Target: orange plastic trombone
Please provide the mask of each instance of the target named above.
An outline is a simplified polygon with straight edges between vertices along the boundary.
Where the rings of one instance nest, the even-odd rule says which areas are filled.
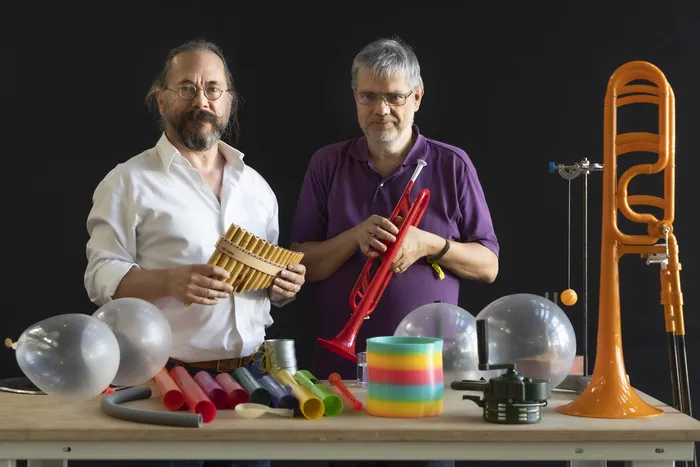
[[[559,412],[570,415],[601,418],[641,418],[662,415],[662,411],[641,399],[630,386],[623,358],[619,285],[619,259],[626,254],[639,254],[648,258],[647,265],[653,262],[661,264],[661,301],[664,306],[666,330],[676,336],[684,336],[683,303],[679,277],[678,246],[673,231],[675,200],[675,96],[663,73],[655,66],[647,62],[635,61],[624,64],[616,70],[609,80],[605,100],[604,128],[603,198],[599,321],[596,360],[590,383],[582,394],[572,403],[556,408]],[[638,103],[654,104],[658,106],[658,134],[639,132],[617,134],[617,111],[619,107]],[[664,194],[663,198],[647,195],[628,195],[628,187],[631,180],[640,175],[650,175],[663,172]],[[658,154],[656,162],[632,166],[617,179],[618,157],[635,152],[650,152]],[[630,221],[646,225],[647,235],[629,235],[620,231],[617,220],[618,210]],[[649,205],[660,209],[664,214],[660,219],[649,213],[639,213],[631,208],[637,205]],[[642,79],[652,84],[630,84]]]

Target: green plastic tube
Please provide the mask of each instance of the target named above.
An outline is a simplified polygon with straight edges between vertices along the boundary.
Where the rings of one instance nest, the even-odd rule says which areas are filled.
[[[296,380],[307,388],[324,403],[324,415],[329,416],[335,416],[342,412],[343,408],[343,403],[339,396],[332,392],[315,378],[308,370],[299,370],[294,375]]]
[[[250,402],[270,406],[272,401],[270,393],[261,385],[249,371],[246,367],[240,367],[234,370],[232,375],[250,396]]]

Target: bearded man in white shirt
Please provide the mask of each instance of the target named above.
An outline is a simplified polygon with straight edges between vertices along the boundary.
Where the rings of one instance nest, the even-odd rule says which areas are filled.
[[[243,153],[220,140],[236,120],[237,96],[225,57],[216,45],[205,41],[191,41],[173,50],[148,94],[159,110],[164,131],[155,146],[117,165],[97,186],[86,225],[90,236],[86,249],[88,262],[84,278],[88,298],[98,306],[121,297],[137,297],[156,304],[169,320],[173,333],[172,363],[212,371],[231,371],[248,363],[265,338],[265,328],[272,323],[270,304],[282,305],[294,297],[304,283],[305,266],[293,265],[281,272],[269,289],[230,295],[232,288],[219,279],[230,277],[224,269],[206,264],[218,239],[232,223],[271,243],[278,243],[278,204],[275,194],[260,174],[243,162]]]

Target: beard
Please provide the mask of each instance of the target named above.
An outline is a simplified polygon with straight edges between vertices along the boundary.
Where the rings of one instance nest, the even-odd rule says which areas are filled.
[[[389,121],[391,125],[384,128],[374,125],[370,122],[367,126],[365,133],[367,137],[371,138],[375,142],[389,147],[398,142],[405,133],[407,128],[411,128],[414,119],[407,121],[399,121],[391,119]]]
[[[228,117],[219,118],[211,112],[199,109],[193,109],[178,115],[170,115],[166,114],[163,118],[166,125],[170,127],[174,134],[184,146],[191,150],[200,152],[208,150],[217,144],[226,131],[228,123]],[[207,126],[208,122],[211,126],[208,130]],[[195,122],[194,126],[191,122]]]

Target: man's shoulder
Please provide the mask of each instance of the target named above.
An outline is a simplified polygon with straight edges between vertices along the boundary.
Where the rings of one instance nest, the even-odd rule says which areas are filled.
[[[256,188],[260,186],[266,187],[268,191],[274,195],[273,191],[270,185],[263,175],[257,170],[250,165],[244,164],[244,173],[248,180],[246,181]]]
[[[145,172],[153,171],[153,165],[158,162],[158,155],[155,147],[151,147],[115,165],[105,176],[103,181],[113,183],[117,183],[127,181],[139,176]]]
[[[351,151],[361,137],[353,138],[331,143],[320,147],[316,150],[312,156],[312,161],[319,162],[337,161],[349,155]]]
[[[429,138],[426,137],[426,145],[435,152],[437,153],[440,158],[450,160],[457,163],[457,165],[462,165],[469,170],[475,170],[473,162],[464,149],[454,145],[441,141]]]

